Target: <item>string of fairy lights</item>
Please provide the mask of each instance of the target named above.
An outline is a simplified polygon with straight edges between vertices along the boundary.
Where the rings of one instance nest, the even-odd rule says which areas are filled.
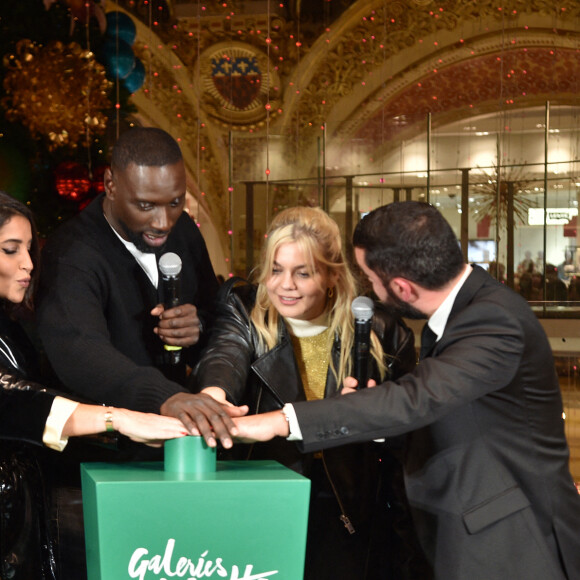
[[[225,107],[228,139],[227,153],[228,167],[224,182],[226,187],[229,210],[226,227],[229,244],[228,267],[233,270],[234,242],[234,188],[239,180],[234,171],[234,141],[232,135],[241,131],[260,135],[264,143],[263,156],[257,159],[265,184],[267,213],[271,211],[271,205],[278,166],[272,131],[280,126],[287,127],[290,150],[294,144],[294,173],[298,176],[303,143],[310,135],[309,126],[320,131],[322,146],[317,163],[325,179],[329,163],[326,140],[329,130],[326,119],[340,101],[332,91],[325,95],[321,93],[320,118],[308,118],[304,111],[314,110],[302,106],[317,78],[311,81],[304,70],[309,52],[313,47],[307,35],[303,38],[300,2],[295,5],[297,12],[284,30],[272,29],[273,14],[285,8],[285,3],[274,0],[268,0],[262,5],[267,15],[264,24],[237,30],[232,26],[228,37],[234,46],[236,40],[250,39],[252,46],[263,49],[266,77],[279,73],[286,86],[282,92],[292,105],[285,113],[292,118],[274,125],[282,116],[282,106],[271,98],[271,92],[266,90],[263,105],[265,112],[263,123],[249,123],[243,129],[234,117],[234,109]],[[364,91],[374,84],[384,94],[395,69],[393,43],[398,41],[403,15],[392,12],[396,5],[388,0],[368,4],[374,9],[362,16],[358,25],[362,31],[353,52],[359,60],[350,91]],[[498,146],[497,163],[499,169],[504,158],[511,155],[512,142],[506,140],[506,150],[501,150],[502,137],[510,132],[511,112],[518,100],[527,97],[525,78],[526,71],[513,69],[508,59],[519,42],[518,31],[527,31],[525,11],[518,13],[513,2],[488,8],[496,10],[497,32],[502,41],[497,54],[497,73],[495,83],[500,95],[495,107],[497,123]],[[447,7],[420,0],[408,0],[409,8],[416,4],[425,24],[424,37],[413,37],[418,49],[425,51],[427,42],[432,43],[432,51],[454,50],[465,53],[465,59],[482,57],[484,52],[469,44],[465,31],[459,29],[455,50],[445,37],[447,25],[440,23],[445,19]],[[209,182],[208,177],[215,152],[211,128],[205,126],[202,90],[197,89],[195,136],[191,140],[195,148],[195,218],[201,228],[203,202]],[[144,51],[153,52],[153,42],[159,42],[157,50],[178,50],[162,41],[161,25],[170,21],[168,4],[148,0],[135,0],[125,3],[130,10],[140,10],[141,18],[152,35],[142,43]],[[204,49],[202,36],[210,11],[214,20],[234,21],[236,15],[236,1],[211,1],[196,0],[195,18],[197,22],[195,52],[198,63]],[[448,64],[443,53],[438,61],[432,60],[432,69],[416,79],[415,92],[420,95],[419,89],[433,90],[428,109],[434,114],[445,111],[444,95],[438,93],[438,86],[429,81],[429,77],[442,76]],[[392,111],[382,104],[378,111],[375,149],[383,150],[389,139],[389,124],[393,125]],[[324,5],[324,19],[320,41],[326,45],[326,56],[321,49],[318,53],[322,62],[338,42],[328,15],[329,0]],[[143,93],[150,96],[160,80],[153,57],[148,58]],[[121,80],[118,76],[114,81],[114,121],[117,137],[121,126]],[[97,128],[85,123],[83,140],[86,145],[88,172],[93,173],[91,149]],[[97,106],[97,90],[93,90],[89,71],[89,87],[83,94],[87,118],[91,118]],[[84,5],[87,47],[90,52],[92,42],[89,23],[94,2],[85,0]],[[385,185],[384,172],[385,157],[381,156],[378,160],[378,172],[373,175],[379,190]],[[201,68],[197,67],[191,79],[192,84],[200,87],[203,82]],[[562,0],[560,14],[573,10],[573,2]],[[468,95],[465,107],[473,107],[477,98]],[[385,75],[379,82],[371,76],[381,69]],[[401,140],[401,174],[404,178],[403,144]],[[234,83],[230,87],[230,102],[234,100]],[[183,135],[193,128],[183,124]],[[40,117],[30,115],[32,121],[39,122]],[[554,27],[559,13],[554,9]],[[112,34],[118,43],[119,34]],[[336,131],[336,123],[329,129]]]

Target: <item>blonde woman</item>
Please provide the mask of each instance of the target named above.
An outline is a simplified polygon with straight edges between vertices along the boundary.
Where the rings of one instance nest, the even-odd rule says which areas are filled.
[[[249,404],[251,413],[281,409],[285,403],[329,397],[339,394],[344,378],[350,375],[354,327],[351,304],[357,293],[355,282],[344,257],[338,225],[321,208],[295,207],[283,211],[275,217],[268,231],[256,285],[227,283],[222,288],[215,329],[196,372],[196,388],[221,401],[236,405]],[[241,449],[252,459],[273,459],[309,477],[312,482],[305,574],[304,579],[336,578],[358,580],[377,577],[379,566],[374,548],[381,539],[372,532],[377,519],[388,516],[386,502],[377,505],[376,498],[381,496],[381,461],[388,463],[382,447],[376,443],[349,446],[309,455],[300,454],[293,443],[284,439]],[[402,322],[391,318],[378,308],[373,319],[372,346],[373,371],[370,378],[377,380],[396,376],[414,367],[415,354],[412,334]],[[376,553],[389,549],[383,544]]]

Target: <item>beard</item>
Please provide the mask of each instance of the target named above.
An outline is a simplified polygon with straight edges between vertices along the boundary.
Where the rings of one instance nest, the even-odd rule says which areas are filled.
[[[420,320],[427,319],[428,316],[411,305],[399,299],[390,287],[390,284],[385,287],[388,297],[388,301],[382,303],[386,310],[393,315],[414,320]]]
[[[130,229],[126,223],[121,220],[117,220],[127,238],[128,241],[134,244],[137,249],[141,252],[146,253],[153,253],[158,255],[162,254],[166,244],[159,247],[153,247],[146,243],[142,236],[142,232],[138,232]]]

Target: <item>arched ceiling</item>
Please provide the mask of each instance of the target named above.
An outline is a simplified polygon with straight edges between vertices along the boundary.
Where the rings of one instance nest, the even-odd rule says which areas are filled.
[[[426,130],[426,114],[431,113],[435,122],[433,128],[488,113],[540,106],[549,101],[556,105],[579,103],[578,96],[580,68],[578,51],[570,48],[559,48],[537,46],[503,51],[500,62],[496,52],[458,62],[432,73],[422,76],[412,84],[408,84],[390,99],[383,99],[386,105],[372,114],[358,115],[358,119],[351,118],[349,128],[345,125],[341,129],[342,134],[353,131],[354,138],[363,139],[371,143],[375,158],[379,158],[398,141],[411,138]],[[498,83],[497,79],[503,76],[506,82]]]
[[[142,122],[164,127],[182,142],[191,180],[191,189],[208,209],[218,231],[227,232],[232,181],[263,178],[268,156],[267,145],[275,136],[283,142],[276,154],[282,156],[293,177],[311,177],[319,162],[317,150],[324,128],[326,144],[332,141],[348,149],[352,140],[362,141],[374,160],[385,154],[393,144],[423,132],[428,112],[439,125],[491,112],[534,107],[547,101],[578,106],[580,89],[580,2],[576,0],[474,0],[360,0],[351,4],[340,2],[340,14],[310,13],[307,23],[297,17],[299,3],[293,2],[282,11],[282,3],[239,1],[201,3],[182,0],[169,4],[170,17],[159,23],[134,9],[136,2],[107,3],[107,9],[127,10],[140,19],[135,50],[146,65],[148,75],[144,87],[132,97]],[[228,74],[230,65],[248,65],[237,76]],[[288,178],[273,172],[269,179]]]

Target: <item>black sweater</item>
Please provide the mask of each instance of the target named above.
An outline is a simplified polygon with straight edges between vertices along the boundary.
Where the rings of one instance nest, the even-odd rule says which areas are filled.
[[[43,251],[42,275],[37,304],[38,331],[50,363],[63,384],[73,392],[97,402],[147,412],[159,412],[162,403],[176,393],[187,391],[182,385],[167,378],[162,372],[163,342],[152,332],[158,321],[148,313],[159,301],[157,291],[141,267],[111,229],[103,215],[101,195],[76,217],[62,226],[48,242]],[[201,320],[207,328],[218,286],[201,233],[187,214],[183,213],[171,232],[164,250],[177,253],[182,259],[182,302],[196,305]],[[188,364],[194,366],[202,346],[201,342],[184,350],[184,357]]]

